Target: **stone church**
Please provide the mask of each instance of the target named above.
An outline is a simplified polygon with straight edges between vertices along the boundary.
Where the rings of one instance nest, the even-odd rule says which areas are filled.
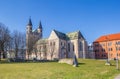
[[[51,34],[50,35],[47,39],[43,39],[42,37],[42,33],[43,29],[41,22],[39,24],[37,29],[35,30],[32,29],[32,22],[30,18],[29,21],[27,25],[26,34],[26,59],[31,59],[46,60],[50,60],[66,58],[73,58],[73,57],[75,54],[77,58],[86,58],[87,56],[88,49],[86,40],[85,39],[80,31],[78,31],[67,33],[66,34],[58,31],[56,30],[52,30]]]

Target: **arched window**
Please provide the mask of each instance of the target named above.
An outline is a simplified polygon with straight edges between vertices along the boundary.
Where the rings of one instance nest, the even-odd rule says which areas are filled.
[[[70,53],[70,43],[68,43],[68,50]]]
[[[74,50],[74,42],[73,44],[73,52]]]
[[[53,42],[54,47],[55,46],[55,42]]]
[[[50,46],[52,46],[52,42],[50,42]]]
[[[81,41],[79,44],[79,51],[83,51],[83,43]]]

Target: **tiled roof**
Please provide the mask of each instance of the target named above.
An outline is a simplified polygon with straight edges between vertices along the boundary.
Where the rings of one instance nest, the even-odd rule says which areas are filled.
[[[55,30],[53,31],[57,34],[58,38],[66,40],[72,39],[76,39],[83,38],[84,39],[83,35],[79,32],[81,31],[77,31],[65,34],[61,32]]]
[[[120,40],[120,33],[115,33],[117,34],[111,34],[102,36],[95,40],[94,42],[100,42],[109,41],[116,40]]]
[[[66,35],[67,35],[69,39],[78,39],[79,38],[79,34],[76,30],[76,32],[67,33]]]
[[[53,31],[57,34],[58,38],[66,40],[67,39],[66,34],[63,33],[55,30]]]
[[[47,41],[47,39],[40,39],[35,43],[38,44],[45,44]]]
[[[69,33],[66,34],[69,39],[76,39],[83,38],[84,39],[83,35],[79,32],[81,31],[77,31]]]

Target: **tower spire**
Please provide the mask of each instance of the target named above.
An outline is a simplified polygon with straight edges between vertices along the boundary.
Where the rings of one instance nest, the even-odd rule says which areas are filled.
[[[28,26],[32,26],[31,16],[29,19]]]
[[[39,29],[43,29],[42,28],[41,20],[38,27]]]

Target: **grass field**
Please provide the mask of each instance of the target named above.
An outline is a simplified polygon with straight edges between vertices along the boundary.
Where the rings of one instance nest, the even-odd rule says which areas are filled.
[[[26,63],[2,63],[1,61],[0,68],[0,79],[114,79],[114,77],[118,74],[120,74],[120,71],[116,70],[115,63],[115,61],[112,61],[112,66],[105,66],[105,61],[101,60],[79,59],[78,58],[79,64],[79,66],[78,67],[74,67],[70,65],[66,64],[62,64],[55,62],[51,62],[39,63],[41,62],[33,63],[34,62]]]

